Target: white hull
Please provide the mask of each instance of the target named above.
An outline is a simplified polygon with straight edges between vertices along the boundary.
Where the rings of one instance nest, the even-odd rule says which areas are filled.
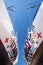
[[[3,0],[0,0],[0,38],[6,50],[7,53],[9,49],[8,47],[7,49],[7,45],[10,45],[10,42],[8,41],[9,42],[5,42],[5,38],[9,38],[10,39],[12,36],[14,39],[18,50],[18,47],[17,36],[16,36],[14,31],[13,28],[10,18],[7,11]],[[18,60],[18,55],[16,59],[14,62],[14,64],[16,64]],[[14,33],[14,34],[13,35],[13,33]]]

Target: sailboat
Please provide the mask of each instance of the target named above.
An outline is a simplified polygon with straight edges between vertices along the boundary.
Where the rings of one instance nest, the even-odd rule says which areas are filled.
[[[14,30],[12,24],[12,23],[8,14],[5,4],[3,0],[0,0],[0,65],[4,64],[5,65],[15,65],[17,63],[18,59],[18,46],[17,35]]]
[[[24,49],[24,53],[26,61],[27,61],[28,65],[39,65],[43,64],[43,58],[42,60],[43,56],[42,58],[43,52],[42,48],[43,50],[43,1],[35,17],[31,26],[28,30],[28,37],[27,37]]]

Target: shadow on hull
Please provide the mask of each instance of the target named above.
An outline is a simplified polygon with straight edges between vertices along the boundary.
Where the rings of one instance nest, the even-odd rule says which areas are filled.
[[[12,64],[9,59],[6,51],[0,39],[0,65],[12,65]]]
[[[43,40],[42,42],[34,55],[34,57],[33,57],[30,65],[43,65]]]

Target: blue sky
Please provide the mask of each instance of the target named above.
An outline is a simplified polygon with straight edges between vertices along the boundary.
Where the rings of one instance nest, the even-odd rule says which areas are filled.
[[[23,49],[25,40],[27,36],[27,31],[29,26],[30,27],[33,21],[34,16],[37,10],[37,8],[30,8],[28,9],[26,8],[31,6],[27,3],[32,3],[32,5],[37,4],[37,5],[43,1],[43,0],[4,0],[5,4],[6,4],[6,8],[12,5],[16,6],[13,8],[15,8],[17,12],[16,13],[9,10],[7,10],[11,19],[13,26],[15,32],[17,32],[18,40],[19,53],[19,57],[17,65],[27,65],[27,64],[23,57]]]

